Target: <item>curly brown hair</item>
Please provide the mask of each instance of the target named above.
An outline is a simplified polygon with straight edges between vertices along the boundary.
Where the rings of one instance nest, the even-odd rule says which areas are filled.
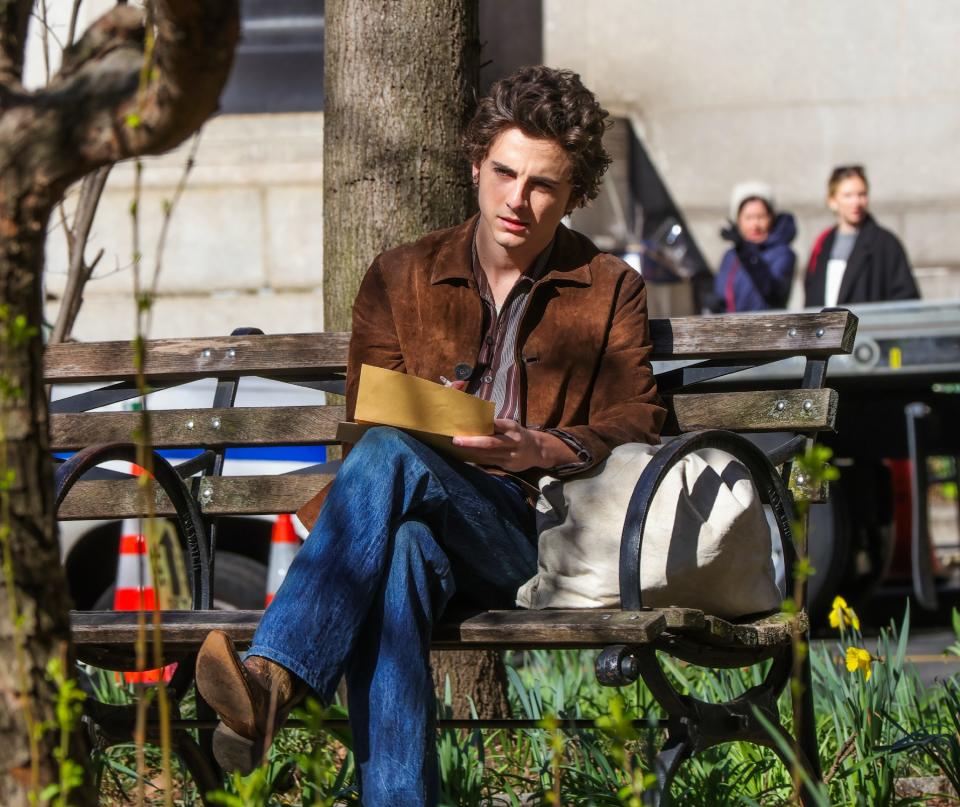
[[[480,100],[475,114],[466,129],[463,141],[464,152],[472,165],[479,165],[487,155],[492,141],[504,130],[515,127],[530,137],[550,139],[562,146],[571,159],[572,171],[572,207],[579,207],[597,196],[601,179],[612,160],[602,145],[602,137],[609,124],[607,111],[602,108],[593,93],[582,84],[579,75],[569,70],[555,69],[540,65],[521,68],[510,76],[494,83],[488,95]]]

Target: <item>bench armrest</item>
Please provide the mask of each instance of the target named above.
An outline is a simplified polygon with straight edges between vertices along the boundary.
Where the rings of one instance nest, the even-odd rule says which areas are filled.
[[[794,516],[792,500],[780,476],[763,451],[741,435],[723,430],[704,430],[684,434],[660,448],[639,477],[627,508],[621,539],[619,570],[620,591],[622,608],[626,610],[638,610],[642,608],[640,580],[640,564],[644,529],[654,496],[670,469],[686,455],[701,449],[715,449],[728,453],[746,466],[759,492],[762,503],[771,506],[778,526],[784,557],[787,591],[792,591],[794,570],[797,554],[791,527]]]
[[[153,475],[156,482],[166,494],[175,510],[177,531],[188,546],[191,576],[193,608],[199,610],[212,608],[210,584],[210,557],[204,520],[198,504],[173,466],[157,452],[152,452]],[[55,512],[59,508],[71,487],[91,468],[108,461],[123,461],[137,464],[137,446],[132,443],[104,443],[87,447],[75,454],[58,467],[55,474]]]

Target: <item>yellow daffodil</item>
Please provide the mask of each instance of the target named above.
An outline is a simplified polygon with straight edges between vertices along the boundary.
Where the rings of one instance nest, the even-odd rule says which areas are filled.
[[[829,615],[829,622],[831,627],[836,629],[850,626],[859,632],[860,628],[860,621],[854,610],[850,608],[844,598],[840,596],[836,596],[833,601]]]
[[[849,672],[862,671],[865,675],[865,680],[869,680],[872,673],[872,659],[870,654],[867,650],[853,646],[849,646],[846,652],[846,667]]]

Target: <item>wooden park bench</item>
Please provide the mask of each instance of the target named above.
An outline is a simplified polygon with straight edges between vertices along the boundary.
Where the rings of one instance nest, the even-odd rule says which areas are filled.
[[[665,435],[673,435],[638,481],[623,528],[620,564],[621,610],[499,611],[445,616],[432,641],[436,648],[599,648],[596,672],[602,684],[621,686],[641,677],[665,712],[666,741],[656,761],[657,788],[649,793],[650,804],[666,803],[671,782],[681,762],[715,743],[742,740],[766,745],[789,764],[785,743],[793,743],[779,719],[776,703],[794,667],[793,634],[807,635],[806,614],[777,614],[738,624],[690,608],[645,609],[638,583],[642,532],[649,500],[667,469],[688,451],[709,447],[727,450],[748,465],[763,501],[771,506],[783,540],[788,593],[793,590],[792,496],[791,461],[818,432],[832,429],[838,404],[836,393],[824,387],[828,357],[852,350],[857,320],[849,311],[652,320],[654,366],[669,412]],[[241,647],[249,644],[262,611],[212,611],[211,528],[222,515],[292,513],[330,479],[331,466],[274,476],[220,476],[225,449],[229,447],[333,444],[342,405],[234,408],[238,380],[258,376],[332,392],[342,391],[349,334],[268,335],[243,328],[228,337],[148,341],[144,369],[151,389],[161,389],[203,378],[218,380],[212,409],[151,411],[152,443],[156,448],[197,448],[205,451],[175,468],[156,457],[156,515],[175,517],[190,560],[194,611],[161,611],[163,660],[179,662],[170,687],[175,705],[192,684],[194,654],[210,628],[224,628]],[[139,514],[138,483],[134,478],[82,479],[83,472],[106,459],[135,459],[131,441],[140,424],[139,412],[92,412],[87,410],[136,397],[134,353],[128,342],[51,345],[47,350],[45,374],[48,384],[102,385],[53,402],[50,427],[55,452],[78,452],[59,467],[56,478],[59,519],[118,519]],[[72,634],[79,659],[107,669],[130,669],[139,626],[137,612],[88,611],[72,613]],[[773,660],[763,682],[732,702],[713,704],[677,691],[659,666],[657,651],[707,668],[737,668]],[[173,706],[173,743],[203,793],[223,783],[206,742],[216,719],[200,703],[198,721],[183,721]],[[809,778],[820,778],[807,658],[799,666],[806,690],[794,703],[796,748]],[[134,718],[132,708],[89,701],[86,712],[101,745],[130,740]],[[797,378],[765,389],[749,368],[788,358],[798,365]],[[740,432],[789,433],[776,448],[764,452]],[[500,727],[531,725],[518,720],[496,722]],[[757,715],[774,727],[774,738]],[[201,729],[196,743],[188,728]]]

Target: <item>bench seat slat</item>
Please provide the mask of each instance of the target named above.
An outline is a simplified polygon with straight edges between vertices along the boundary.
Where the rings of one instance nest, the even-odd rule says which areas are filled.
[[[219,408],[156,410],[150,412],[150,444],[157,448],[194,447],[314,445],[336,443],[336,424],[345,419],[345,406],[287,406],[279,407]],[[54,451],[78,450],[92,444],[103,442],[133,442],[142,424],[142,412],[134,411],[52,415],[50,419],[51,444]]]
[[[475,648],[582,647],[600,647],[613,643],[649,644],[666,629],[665,615],[658,611],[631,612],[615,611],[511,611],[485,612],[469,616],[445,618],[435,629],[432,643],[435,649]],[[75,612],[71,614],[71,632],[78,657],[89,664],[121,669],[132,663],[134,647],[139,634],[137,612]],[[165,663],[175,660],[197,649],[209,631],[218,628],[229,633],[239,648],[249,647],[263,611],[164,611],[161,632]],[[152,642],[153,629],[148,620],[146,636]]]
[[[732,623],[688,608],[664,608],[633,612],[611,609],[529,611],[521,610],[494,611],[445,617],[434,631],[433,646],[437,649],[464,647],[484,648],[569,647],[596,648],[611,644],[699,647],[696,658],[724,664],[727,653],[733,666],[744,660],[737,651],[765,651],[789,643],[795,619],[801,631],[806,631],[806,615],[775,614],[747,623]],[[80,659],[92,664],[119,667],[130,663],[139,632],[138,613],[109,611],[75,612],[71,612],[71,632]],[[164,611],[161,632],[165,661],[175,660],[197,649],[209,631],[216,628],[228,632],[240,648],[249,647],[263,611]],[[147,639],[152,640],[153,630],[148,620]]]
[[[780,645],[789,642],[795,621],[799,619],[799,628],[802,633],[807,627],[807,614],[803,612],[798,615],[780,613],[744,623],[731,622],[712,615],[706,615],[704,629],[697,633],[697,638],[706,644],[717,647],[767,647]]]
[[[447,617],[435,629],[435,644],[442,645],[453,642],[460,644],[512,647],[521,646],[596,646],[619,642],[647,644],[666,629],[666,619],[659,610],[628,612],[617,609],[592,610],[539,611],[505,610]],[[163,611],[161,632],[164,646],[172,650],[198,646],[209,631],[216,628],[228,631],[238,645],[248,646],[263,612],[258,611]],[[137,612],[101,611],[77,612],[71,613],[71,630],[76,646],[131,647],[137,640],[139,629]],[[153,633],[148,614],[147,634],[149,639]]]
[[[794,628],[802,635],[806,633],[809,623],[806,611],[799,614],[780,613],[745,623],[733,623],[708,615],[704,616],[702,625],[698,628],[675,628],[668,625],[668,630],[654,640],[654,646],[676,658],[698,666],[734,668],[756,663],[772,657],[784,646],[791,642]]]
[[[619,610],[554,610],[532,611],[515,610],[491,611],[462,619],[444,619],[434,632],[434,643],[441,645],[451,642],[469,645],[520,647],[594,646],[620,642],[642,644],[648,643],[666,629],[666,620],[659,611],[628,612]]]
[[[203,514],[216,516],[293,513],[334,477],[326,474],[288,474],[286,475],[210,477],[201,481],[199,500]],[[79,481],[70,490],[60,507],[57,517],[62,520],[101,519],[118,519],[143,515],[141,496],[136,479],[118,480]],[[155,516],[175,516],[172,505],[158,486],[155,490]],[[188,484],[195,484],[196,480],[188,480]],[[203,494],[206,490],[210,491],[209,497]]]
[[[681,394],[664,397],[672,399],[672,407],[664,430],[667,435],[705,429],[728,429],[736,431],[813,431],[832,430],[835,424],[838,402],[837,392],[829,389],[803,390],[785,390],[709,393],[705,394]]]

